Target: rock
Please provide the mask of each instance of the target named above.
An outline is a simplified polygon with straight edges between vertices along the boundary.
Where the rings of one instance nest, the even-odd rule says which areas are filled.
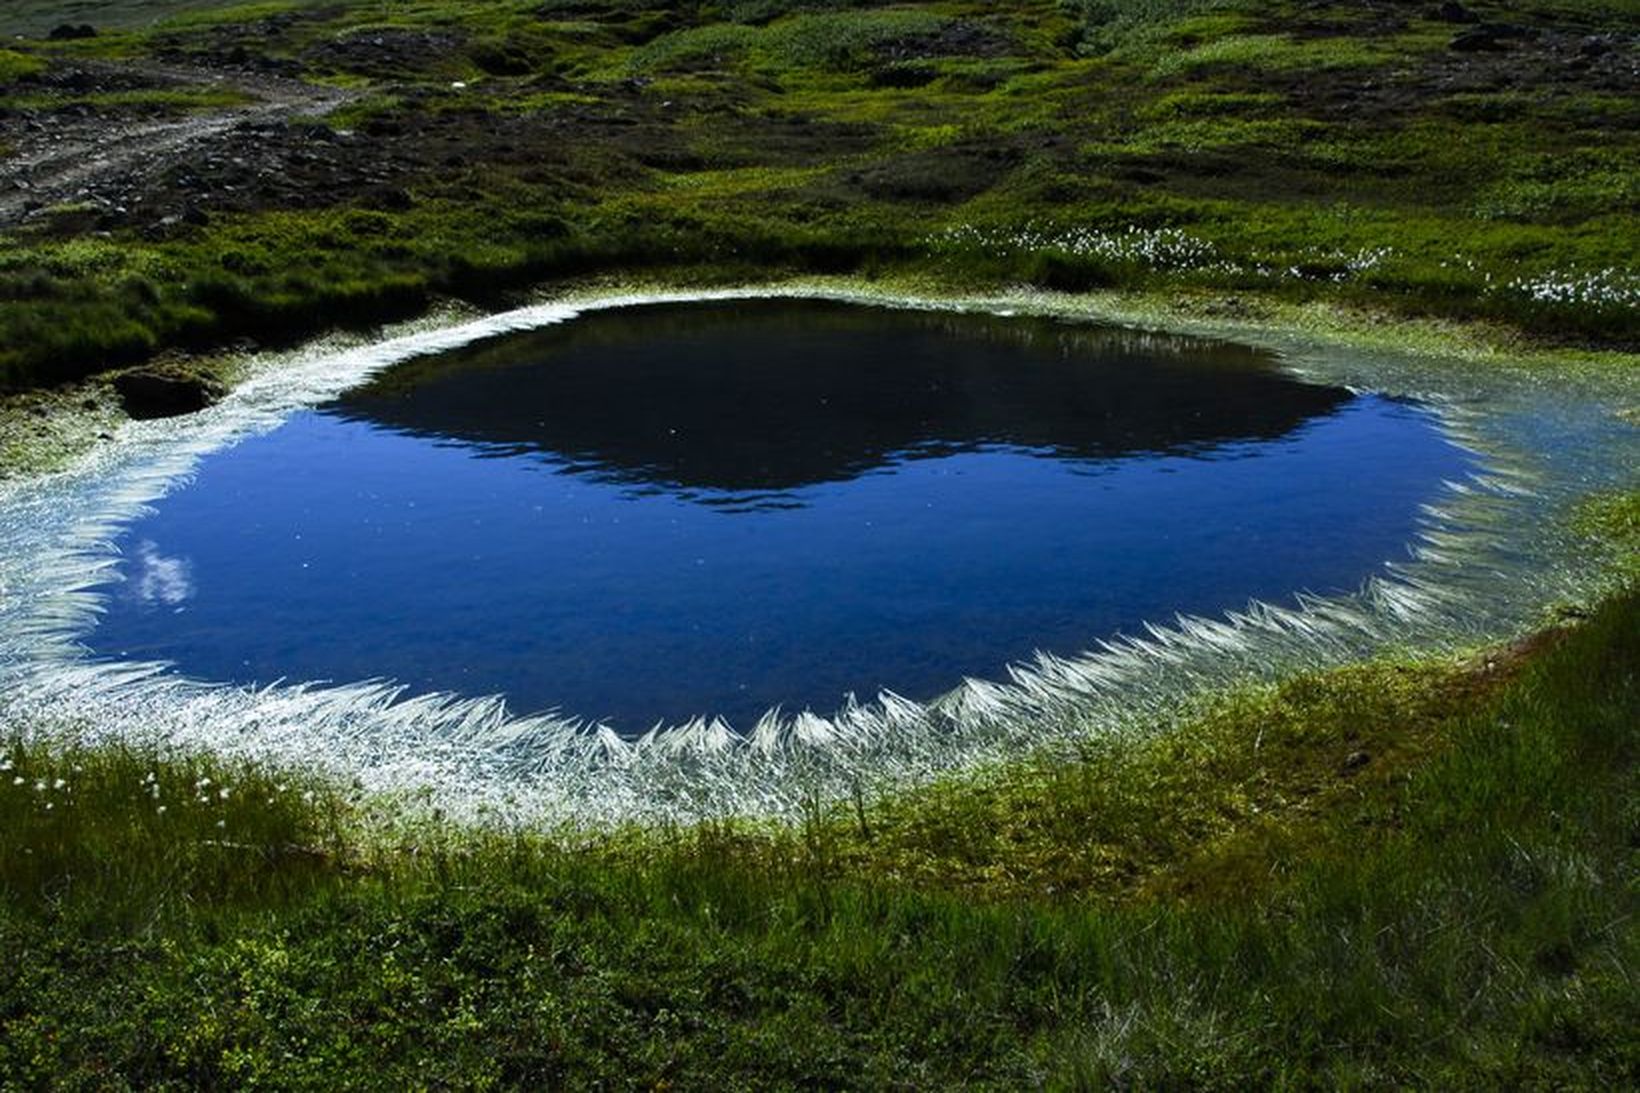
[[[1479,22],[1479,17],[1455,0],[1446,0],[1439,5],[1434,14],[1434,18],[1445,22],[1457,24],[1473,24]]]
[[[213,378],[192,373],[154,368],[138,368],[117,375],[112,382],[126,412],[131,417],[139,420],[169,417],[196,412],[216,403],[226,394],[226,387]]]
[[[1454,52],[1501,52],[1507,47],[1503,42],[1482,29],[1462,33],[1453,38],[1447,47]]]
[[[55,27],[50,31],[48,36],[50,40],[57,41],[80,40],[94,38],[99,34],[91,24],[62,24]]]
[[[369,193],[366,197],[366,205],[373,209],[385,211],[406,211],[414,206],[413,196],[406,190],[398,187],[382,186]]]
[[[1358,750],[1351,753],[1344,760],[1343,766],[1345,770],[1356,770],[1368,764],[1371,758],[1368,752]]]
[[[1541,33],[1534,29],[1505,23],[1489,23],[1478,26],[1473,30],[1459,34],[1449,44],[1449,49],[1460,52],[1498,52],[1507,49],[1511,42],[1537,39]]]
[[[871,73],[871,81],[874,87],[906,89],[921,87],[933,82],[940,74],[939,70],[930,65],[901,62],[880,66]]]

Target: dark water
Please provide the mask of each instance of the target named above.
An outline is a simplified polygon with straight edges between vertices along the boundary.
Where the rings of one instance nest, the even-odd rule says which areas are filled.
[[[769,705],[831,711],[848,692],[934,697],[968,675],[991,677],[1040,648],[1068,655],[1140,622],[1356,587],[1386,561],[1404,557],[1420,505],[1466,463],[1415,406],[1291,380],[1253,349],[1032,320],[873,310],[812,302],[734,302],[612,311],[403,366],[340,400],[205,460],[196,479],[128,532],[126,574],[91,642],[100,653],[174,660],[188,675],[221,680],[396,678],[419,689],[506,694],[519,712],[555,707],[629,732],[707,712],[747,726]]]

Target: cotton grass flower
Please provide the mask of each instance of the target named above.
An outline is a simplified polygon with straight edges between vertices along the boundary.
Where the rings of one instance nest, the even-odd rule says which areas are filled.
[[[1640,276],[1611,267],[1592,273],[1579,273],[1555,270],[1529,277],[1516,277],[1503,286],[1506,292],[1526,297],[1536,302],[1571,305],[1630,307],[1640,306]]]

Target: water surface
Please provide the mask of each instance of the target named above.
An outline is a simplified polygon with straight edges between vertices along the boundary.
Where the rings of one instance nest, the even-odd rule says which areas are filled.
[[[104,655],[167,659],[193,677],[237,682],[392,677],[416,689],[505,694],[518,712],[555,708],[633,733],[700,714],[722,714],[745,728],[767,707],[833,709],[850,693],[935,697],[967,675],[994,677],[1038,648],[1069,655],[1142,622],[1352,588],[1406,551],[1423,504],[1466,464],[1420,407],[1295,380],[1250,348],[1040,320],[873,309],[813,302],[740,301],[607,311],[400,366],[335,402],[205,459],[196,478],[127,532],[123,577],[89,643]]]

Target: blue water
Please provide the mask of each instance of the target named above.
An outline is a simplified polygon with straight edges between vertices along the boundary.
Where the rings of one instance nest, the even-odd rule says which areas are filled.
[[[505,694],[518,712],[555,708],[633,733],[698,714],[723,714],[744,728],[769,706],[830,712],[851,692],[933,698],[969,675],[993,678],[1038,648],[1068,655],[1144,621],[1350,589],[1407,551],[1420,505],[1467,465],[1418,406],[1295,381],[1248,348],[1029,320],[872,310],[809,302],[670,306],[615,311],[404,366],[341,399],[204,460],[197,477],[127,532],[123,576],[90,643],[100,654],[172,660],[187,675],[225,681],[398,679],[416,689]]]

